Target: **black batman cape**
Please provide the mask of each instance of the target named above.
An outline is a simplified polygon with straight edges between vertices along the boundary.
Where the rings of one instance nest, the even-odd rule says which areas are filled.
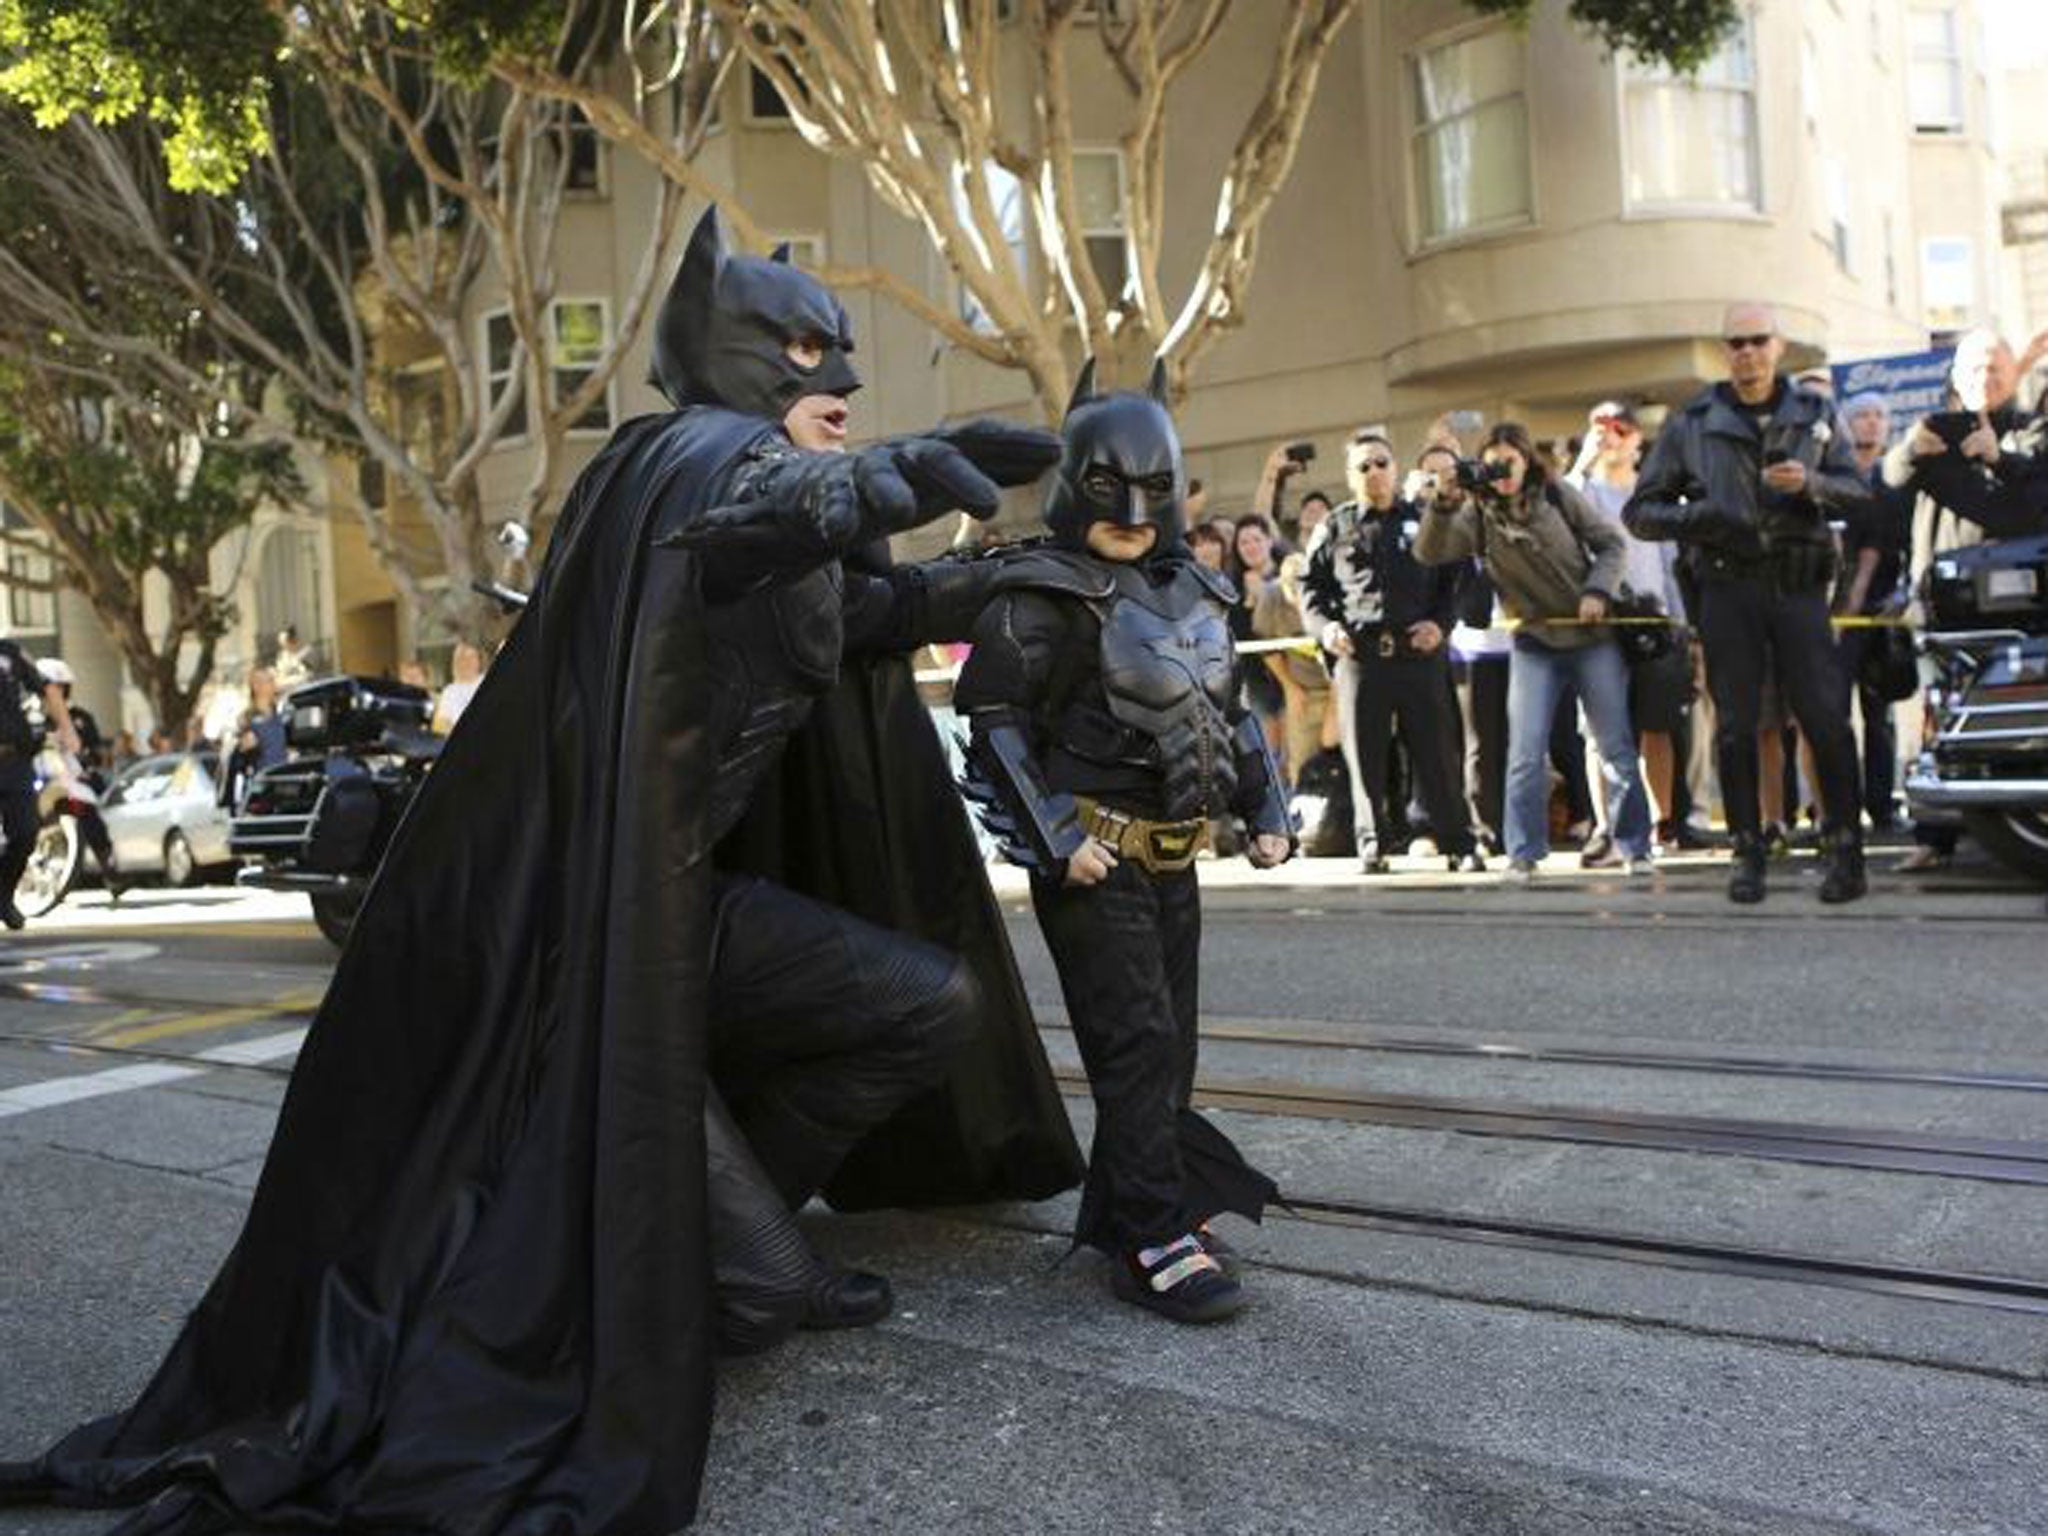
[[[911,1102],[854,1149],[824,1193],[837,1210],[1043,1198],[1078,1184],[1085,1170],[1045,1054],[976,841],[928,711],[917,696],[910,663],[900,656],[848,656],[836,688],[820,700],[718,854],[720,864],[762,875],[885,927],[919,936],[963,956],[974,970],[982,1000],[982,1025],[938,1089]]]
[[[188,1536],[240,1527],[423,1531],[459,1536],[655,1536],[688,1523],[696,1507],[712,1404],[712,1307],[702,1124],[711,865],[701,791],[713,769],[703,715],[705,647],[693,557],[651,545],[702,512],[732,459],[770,426],[760,418],[700,407],[626,423],[572,489],[531,604],[394,839],[303,1048],[245,1228],[219,1274],[135,1407],[77,1430],[32,1464],[0,1467],[0,1500],[149,1505],[121,1524],[122,1536]]]

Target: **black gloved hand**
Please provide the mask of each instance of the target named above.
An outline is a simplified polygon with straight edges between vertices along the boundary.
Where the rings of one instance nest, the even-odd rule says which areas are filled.
[[[1012,487],[1030,484],[1058,462],[1062,451],[1061,437],[1048,430],[985,418],[935,429],[928,436],[954,447],[999,486]]]
[[[993,515],[999,504],[1000,488],[957,448],[936,437],[911,437],[886,441],[852,453],[854,481],[860,495],[864,530],[869,536],[893,534],[914,528],[950,511],[961,510],[981,519]]]

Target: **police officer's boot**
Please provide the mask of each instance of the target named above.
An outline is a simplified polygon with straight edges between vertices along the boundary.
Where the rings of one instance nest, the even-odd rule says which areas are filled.
[[[1766,847],[1761,837],[1755,832],[1737,833],[1734,841],[1731,871],[1728,887],[1728,899],[1739,904],[1755,904],[1763,901],[1766,893]]]
[[[1840,828],[1825,835],[1823,847],[1823,877],[1820,892],[1820,901],[1830,904],[1846,903],[1860,898],[1868,892],[1864,855],[1860,837],[1855,828]]]

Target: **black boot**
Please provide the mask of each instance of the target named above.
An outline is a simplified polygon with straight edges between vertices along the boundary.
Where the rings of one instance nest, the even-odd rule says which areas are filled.
[[[1766,848],[1761,838],[1756,833],[1740,833],[1735,836],[1728,890],[1729,901],[1741,904],[1755,904],[1763,901],[1766,893]]]
[[[811,1331],[871,1326],[887,1317],[893,1306],[893,1294],[887,1278],[862,1271],[840,1270],[821,1263],[806,1299],[806,1307],[800,1326]]]
[[[1828,904],[1841,904],[1859,899],[1867,893],[1867,880],[1862,843],[1854,829],[1844,828],[1826,834],[1823,845],[1824,871],[1819,900]]]

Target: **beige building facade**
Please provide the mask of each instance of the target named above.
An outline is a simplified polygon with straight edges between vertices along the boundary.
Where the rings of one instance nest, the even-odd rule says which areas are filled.
[[[1601,397],[1673,404],[1720,374],[1719,317],[1729,301],[1760,296],[1778,304],[1797,365],[1921,350],[1933,334],[1994,320],[2005,275],[1986,46],[1975,0],[1758,0],[1735,37],[1690,81],[1610,55],[1566,18],[1564,0],[1541,0],[1526,27],[1478,18],[1463,0],[1368,0],[1327,60],[1289,179],[1263,227],[1245,323],[1209,352],[1180,415],[1192,472],[1210,482],[1215,511],[1245,507],[1273,445],[1308,438],[1321,452],[1307,483],[1337,489],[1342,441],[1361,422],[1386,423],[1405,448],[1448,411],[1524,419],[1542,436],[1572,433]],[[763,79],[738,69],[705,168],[806,263],[882,267],[920,284],[938,303],[960,304],[956,285],[916,225],[881,202],[859,167],[808,147]],[[1213,214],[1217,177],[1262,81],[1241,62],[1270,52],[1278,6],[1240,5],[1174,100],[1162,279],[1170,295],[1190,281]],[[655,172],[637,158],[601,145],[590,183],[564,203],[549,324],[565,385],[581,352],[616,326],[624,288],[654,229]],[[898,306],[857,291],[846,296],[869,389],[855,401],[856,431],[879,436],[978,411],[1036,412],[1024,380],[951,346]],[[353,476],[331,474],[315,587],[334,663],[380,671],[447,644],[383,579],[348,506]],[[1076,178],[1086,192],[1090,254],[1105,271],[1120,260],[1122,94],[1093,49],[1076,45]],[[647,382],[644,332],[574,442],[587,455],[623,420],[662,405]],[[511,436],[485,467],[486,504],[511,509],[533,478],[535,450]],[[486,292],[470,317],[489,389],[509,378],[507,322]],[[1029,101],[1021,48],[1002,50],[1003,90]],[[1018,260],[1033,259],[1019,199]]]
[[[1246,502],[1272,445],[1307,437],[1320,447],[1319,480],[1333,482],[1342,439],[1359,422],[1385,422],[1406,445],[1451,410],[1525,419],[1543,436],[1571,433],[1602,396],[1673,404],[1719,374],[1718,322],[1727,302],[1758,295],[1779,304],[1796,365],[1921,350],[1933,335],[1993,320],[2002,276],[1987,51],[1974,0],[1773,0],[1750,7],[1740,31],[1693,81],[1607,54],[1548,0],[1526,28],[1480,18],[1461,0],[1384,0],[1364,6],[1327,62],[1291,175],[1263,229],[1246,323],[1210,353],[1180,416],[1192,464],[1225,512]],[[766,229],[793,241],[800,261],[885,267],[956,303],[955,285],[917,227],[882,204],[857,166],[809,148],[756,80],[739,79],[706,159]],[[880,435],[979,410],[1033,411],[1023,379],[962,353],[893,304],[848,294],[870,392],[855,403],[858,429]],[[1218,171],[1262,81],[1238,62],[1270,47],[1275,8],[1241,6],[1188,82],[1170,133],[1166,284],[1187,282],[1208,229]],[[564,299],[604,303],[648,237],[652,185],[648,168],[608,150],[604,192],[566,210]],[[1120,91],[1077,46],[1077,177],[1091,187],[1091,228],[1113,245],[1118,227]],[[644,341],[615,381],[612,420],[660,405],[644,378]],[[515,446],[492,467],[508,504],[530,468]],[[1003,90],[1028,93],[1029,78],[1006,65]]]

